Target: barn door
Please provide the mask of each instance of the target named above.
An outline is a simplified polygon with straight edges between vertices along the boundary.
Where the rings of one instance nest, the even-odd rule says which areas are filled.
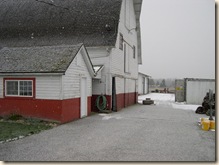
[[[116,102],[116,82],[115,77],[112,77],[112,111],[117,111]]]
[[[81,91],[80,89],[81,93],[79,94],[81,94],[80,105],[80,118],[86,117],[87,115],[87,79],[84,77],[82,77],[81,80]]]

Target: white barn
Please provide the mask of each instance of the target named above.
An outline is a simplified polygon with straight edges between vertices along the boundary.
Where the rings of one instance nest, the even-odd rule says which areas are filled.
[[[140,95],[144,95],[149,93],[149,77],[151,77],[147,75],[139,72],[138,75],[138,94]]]
[[[108,102],[108,109],[112,109],[114,111],[120,110],[122,108],[136,103],[138,92],[138,64],[142,64],[141,57],[141,48],[140,25],[139,19],[140,15],[142,2],[141,0],[122,0],[121,3],[121,8],[119,11],[118,27],[116,34],[116,39],[114,45],[110,46],[100,47],[89,47],[87,48],[93,64],[96,65],[103,66],[103,68],[99,74],[102,75],[97,79],[93,79],[93,102],[100,95],[106,95]],[[94,105],[92,109],[95,109]]]
[[[138,94],[138,65],[142,63],[141,52],[140,14],[141,12],[142,0],[81,0],[66,0],[46,1],[48,0],[34,1],[25,0],[19,1],[10,0],[6,1],[0,1],[0,18],[2,22],[0,25],[0,48],[7,47],[59,46],[60,45],[74,45],[82,42],[86,47],[89,55],[94,66],[99,67],[97,75],[92,82],[92,92],[91,107],[92,111],[96,111],[95,100],[100,95],[105,95],[108,101],[107,108],[114,111],[120,110],[122,108],[136,103]]]

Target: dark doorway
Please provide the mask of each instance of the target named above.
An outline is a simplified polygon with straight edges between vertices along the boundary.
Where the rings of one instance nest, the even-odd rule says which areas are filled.
[[[117,111],[116,102],[116,81],[115,77],[112,77],[112,111]]]

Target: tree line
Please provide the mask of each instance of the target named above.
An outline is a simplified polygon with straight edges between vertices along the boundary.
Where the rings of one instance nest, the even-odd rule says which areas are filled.
[[[149,81],[149,86],[152,87],[165,87],[170,88],[171,87],[175,87],[175,79],[170,78],[166,79],[154,79],[150,78]]]

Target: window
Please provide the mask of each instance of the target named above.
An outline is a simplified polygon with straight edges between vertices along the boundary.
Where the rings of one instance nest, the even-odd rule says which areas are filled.
[[[134,60],[136,56],[136,49],[134,45],[133,47],[133,56]]]
[[[123,50],[123,36],[120,32],[119,45],[119,49]]]
[[[24,97],[33,97],[33,80],[5,80],[5,96],[9,96]]]

